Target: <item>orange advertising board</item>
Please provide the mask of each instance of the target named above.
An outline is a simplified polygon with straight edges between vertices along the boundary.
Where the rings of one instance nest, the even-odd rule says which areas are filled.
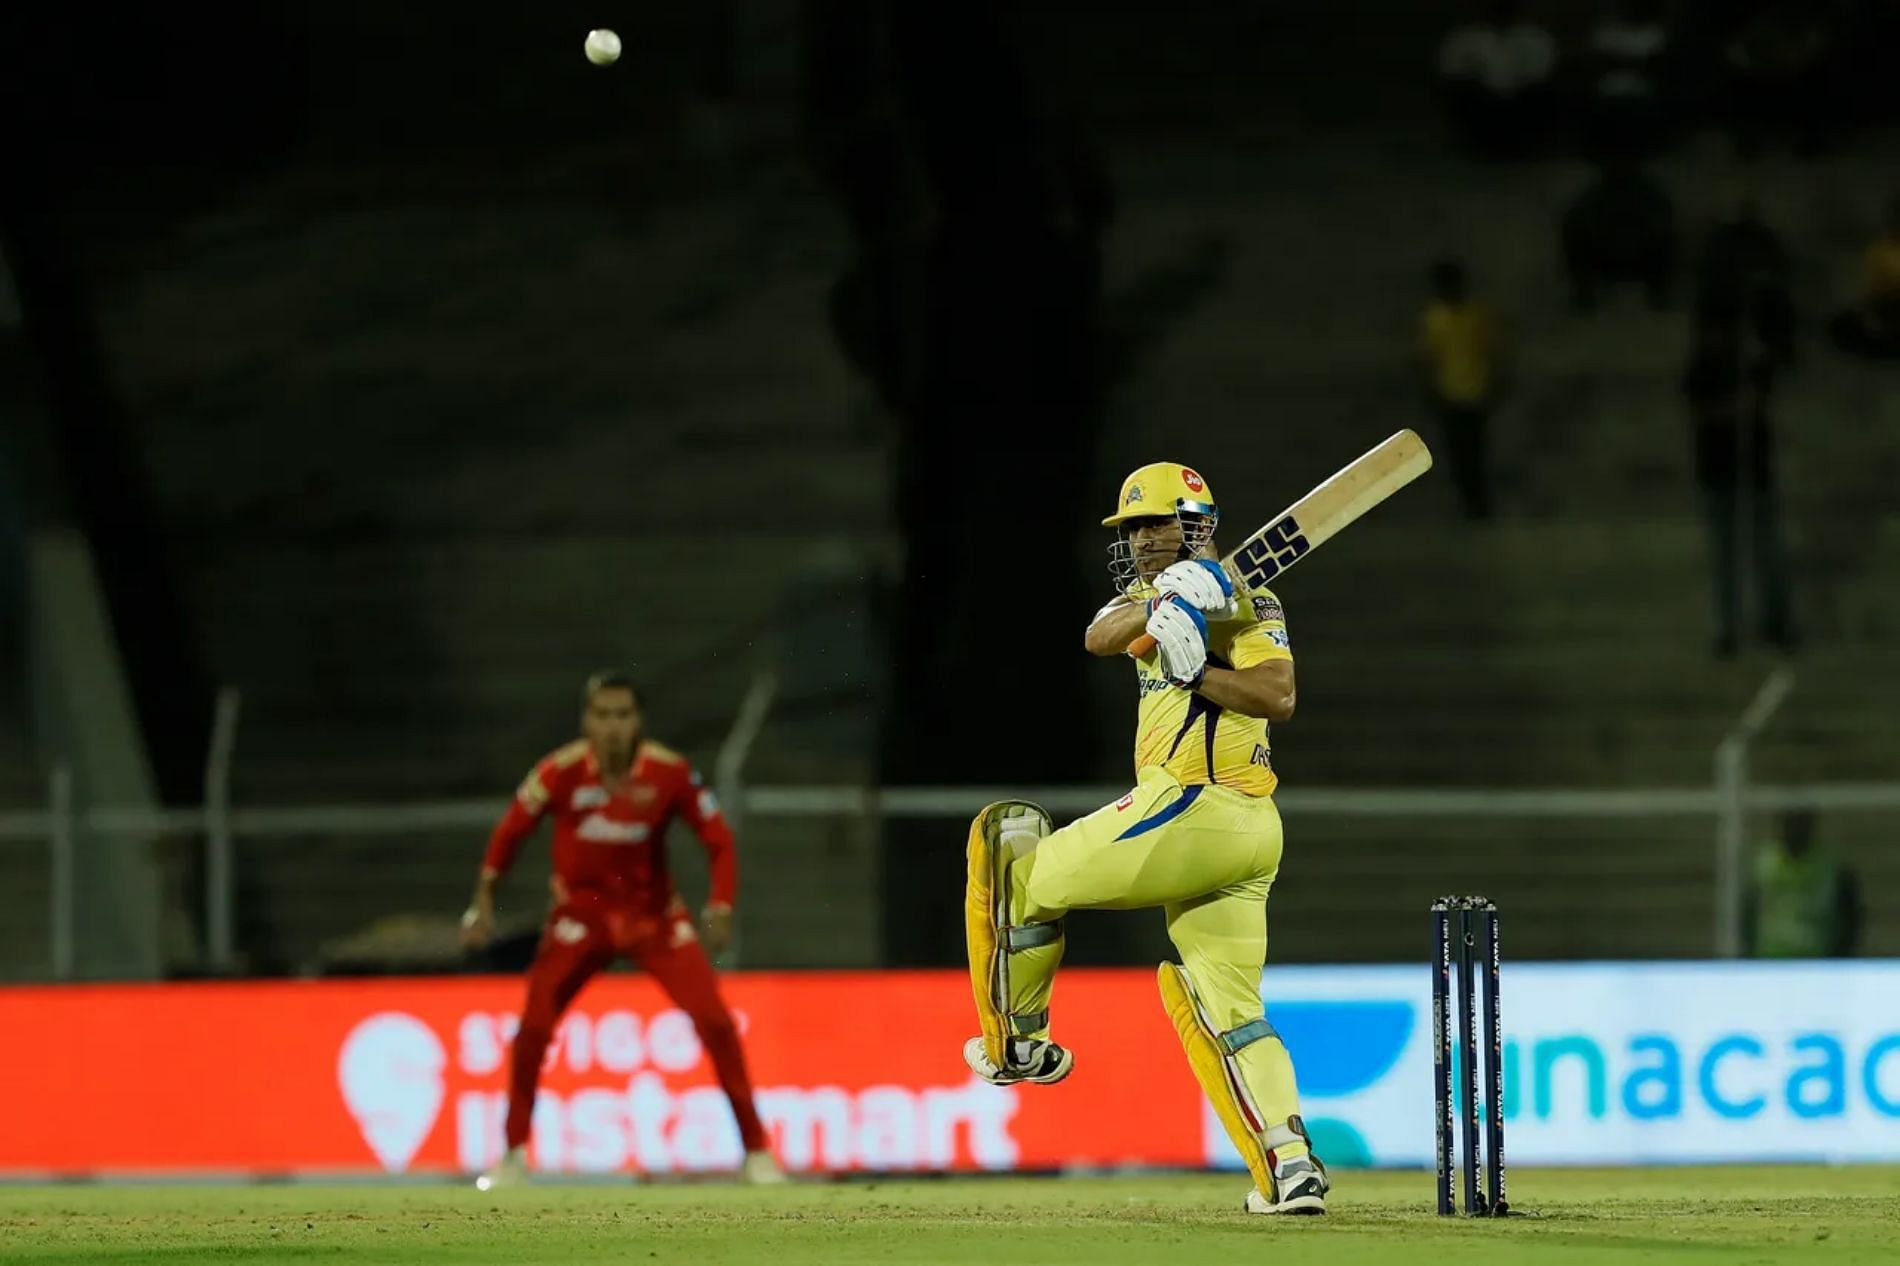
[[[520,978],[460,977],[350,981],[60,986],[0,988],[0,1073],[16,1098],[0,1128],[0,1174],[473,1172],[499,1154],[509,1042],[524,989]],[[960,1046],[975,1026],[964,972],[740,973],[724,978],[724,991],[741,1024],[761,1112],[786,1167],[804,1171],[1017,1168],[1135,1164],[1202,1165],[1205,1153],[1199,1097],[1147,971],[1065,972],[1055,1000],[1062,1038],[1078,1051],[1076,1073],[1059,1087],[995,1088],[977,1081],[961,1063]],[[531,1150],[542,1171],[671,1173],[734,1168],[740,1158],[739,1136],[690,1023],[646,977],[610,975],[591,983],[561,1025],[546,1061]]]

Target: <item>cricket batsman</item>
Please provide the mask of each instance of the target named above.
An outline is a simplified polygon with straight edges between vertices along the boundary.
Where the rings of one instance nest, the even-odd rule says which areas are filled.
[[[1024,800],[991,804],[976,817],[969,834],[966,900],[967,946],[981,1034],[965,1044],[964,1059],[992,1084],[1052,1084],[1069,1075],[1075,1055],[1051,1040],[1051,986],[1064,949],[1063,917],[1071,910],[1161,907],[1182,962],[1159,966],[1159,991],[1197,1079],[1245,1161],[1255,1185],[1243,1205],[1251,1213],[1323,1214],[1329,1181],[1301,1123],[1292,1059],[1264,1014],[1259,988],[1267,944],[1266,904],[1283,852],[1267,723],[1291,718],[1296,703],[1293,662],[1283,609],[1269,590],[1238,596],[1212,545],[1220,512],[1202,475],[1177,463],[1155,463],[1130,474],[1105,525],[1118,529],[1109,567],[1119,593],[1088,625],[1085,646],[1095,656],[1120,656],[1145,632],[1156,645],[1137,659],[1136,785],[1120,799],[1056,831],[1046,811]]]
[[[655,978],[673,1002],[689,1015],[731,1104],[745,1151],[742,1174],[750,1182],[783,1181],[756,1108],[737,1027],[720,994],[706,947],[716,954],[730,941],[737,876],[735,839],[711,792],[683,757],[647,737],[636,691],[629,677],[609,671],[590,678],[583,691],[582,737],[536,764],[491,836],[463,922],[464,944],[477,949],[491,940],[495,919],[495,888],[543,817],[553,815],[553,905],[529,974],[527,996],[512,1047],[504,1157],[476,1183],[483,1190],[527,1180],[526,1150],[542,1062],[560,1016],[591,977],[618,957],[628,957]],[[669,876],[664,832],[675,816],[686,820],[708,854],[711,889],[699,932]]]

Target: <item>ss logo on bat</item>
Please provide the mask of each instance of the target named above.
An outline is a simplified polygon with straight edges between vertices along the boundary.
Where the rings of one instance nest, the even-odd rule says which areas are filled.
[[[1236,553],[1235,561],[1242,580],[1250,588],[1265,585],[1287,566],[1309,551],[1310,546],[1295,518],[1290,514],[1266,528],[1259,537],[1244,544]]]

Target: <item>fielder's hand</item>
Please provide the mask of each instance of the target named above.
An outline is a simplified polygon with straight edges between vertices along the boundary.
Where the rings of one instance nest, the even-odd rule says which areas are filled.
[[[1152,605],[1145,632],[1155,638],[1162,671],[1174,684],[1190,689],[1197,687],[1205,673],[1207,654],[1207,634],[1206,617],[1183,597],[1178,595],[1156,600]]]
[[[724,951],[731,943],[733,924],[733,911],[731,906],[716,902],[708,902],[702,912],[701,942],[709,957],[715,957]]]
[[[463,948],[471,950],[479,950],[487,947],[492,938],[495,924],[495,912],[492,896],[479,892],[461,918],[461,937]]]
[[[1156,578],[1155,585],[1160,596],[1179,596],[1215,621],[1232,619],[1239,613],[1232,582],[1218,562],[1206,558],[1173,563]]]

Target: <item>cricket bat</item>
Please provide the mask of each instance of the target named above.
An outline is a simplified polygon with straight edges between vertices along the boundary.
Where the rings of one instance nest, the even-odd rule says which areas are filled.
[[[1306,555],[1430,469],[1433,457],[1416,432],[1406,429],[1396,433],[1322,482],[1245,540],[1220,561],[1243,601],[1251,590],[1264,586]],[[1130,656],[1143,657],[1155,647],[1155,638],[1143,632],[1127,649]]]

